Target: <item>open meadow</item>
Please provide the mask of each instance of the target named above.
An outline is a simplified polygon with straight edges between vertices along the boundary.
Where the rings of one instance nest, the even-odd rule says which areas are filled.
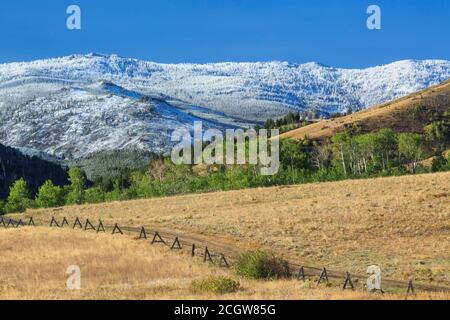
[[[422,175],[299,185],[180,196],[59,208],[55,209],[29,210],[24,214],[10,216],[16,219],[32,216],[37,223],[47,226],[53,215],[59,222],[66,216],[72,224],[76,216],[97,223],[100,218],[105,224],[140,228],[144,226],[150,230],[157,230],[164,234],[208,246],[217,252],[232,256],[247,250],[264,249],[302,265],[312,266],[356,274],[365,275],[368,266],[375,264],[381,266],[383,278],[405,281],[412,280],[426,284],[450,286],[450,172]]]
[[[199,259],[193,259],[183,253],[176,253],[160,246],[152,246],[147,242],[134,240],[126,236],[116,236],[71,230],[51,229],[47,227],[27,228],[0,230],[0,242],[2,246],[2,254],[0,258],[0,299],[226,299],[230,300],[235,299],[405,299],[405,295],[395,294],[370,294],[357,290],[353,291],[323,286],[317,287],[314,283],[293,280],[269,281],[244,280],[236,276],[228,269],[215,267],[204,263]],[[204,293],[193,293],[191,284],[193,280],[202,279],[211,275],[231,277],[240,282],[240,289],[236,292],[224,294]],[[65,285],[68,278],[67,268],[72,265],[79,265],[81,273],[81,290],[68,290]],[[408,299],[449,299],[450,295],[443,293],[420,293],[415,296],[409,296]]]

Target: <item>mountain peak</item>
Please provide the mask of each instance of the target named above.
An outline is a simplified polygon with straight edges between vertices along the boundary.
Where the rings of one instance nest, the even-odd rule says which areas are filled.
[[[91,53],[47,60],[41,60],[25,63],[0,64],[0,142],[10,146],[34,149],[57,155],[71,155],[81,157],[94,152],[133,147],[158,152],[167,150],[170,142],[170,131],[182,127],[191,128],[194,121],[203,121],[206,127],[222,129],[232,127],[243,127],[285,115],[291,111],[313,112],[323,116],[345,111],[350,107],[356,111],[370,106],[387,102],[446,80],[450,78],[450,62],[445,60],[405,60],[365,69],[350,69],[334,68],[315,62],[300,64],[281,62],[186,64],[163,64],[96,53]]]

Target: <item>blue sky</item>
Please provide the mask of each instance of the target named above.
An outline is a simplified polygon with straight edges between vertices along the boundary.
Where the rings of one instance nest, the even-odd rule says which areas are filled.
[[[93,52],[118,54],[122,56],[169,63],[183,62],[256,61],[280,60],[300,63],[312,61],[339,67],[362,67],[383,64],[402,59],[423,59],[427,58],[450,59],[450,1],[444,0],[289,0],[131,0],[124,1],[84,0],[64,1],[60,0],[0,0],[0,62],[24,61],[72,54]],[[80,5],[82,12],[82,30],[70,31],[66,29],[66,8],[71,4]],[[382,30],[368,30],[366,26],[367,15],[366,10],[370,4],[380,5],[382,12]]]

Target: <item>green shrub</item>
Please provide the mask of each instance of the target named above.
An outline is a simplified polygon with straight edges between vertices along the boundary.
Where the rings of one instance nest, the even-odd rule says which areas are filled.
[[[192,282],[191,286],[191,290],[195,293],[205,293],[222,294],[235,292],[239,290],[240,286],[239,282],[229,278],[221,276],[217,277],[212,276],[202,280],[196,280]]]
[[[4,212],[4,208],[5,204],[3,200],[0,200],[0,215],[2,215],[6,212]]]
[[[275,279],[286,278],[290,276],[290,270],[287,261],[281,259],[276,257],[272,254],[262,251],[253,252],[242,254],[237,260],[235,266],[235,272],[240,276],[255,279]]]
[[[443,156],[441,155],[439,156],[433,160],[432,165],[432,172],[446,171],[450,170],[450,154],[448,160]]]

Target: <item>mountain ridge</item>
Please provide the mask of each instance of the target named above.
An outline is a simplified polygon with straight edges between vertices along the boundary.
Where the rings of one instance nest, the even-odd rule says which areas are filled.
[[[204,128],[246,128],[270,118],[280,117],[291,111],[299,111],[325,117],[338,112],[344,112],[351,108],[355,111],[390,101],[444,81],[450,78],[450,60],[403,60],[389,64],[362,69],[347,69],[325,66],[315,62],[300,64],[279,61],[265,62],[190,64],[162,64],[154,62],[93,53],[86,55],[76,55],[29,62],[0,64],[0,143],[14,147],[34,149],[60,157],[79,158],[100,151],[108,151],[131,147],[161,153],[169,151],[171,131],[183,127],[191,129],[194,121],[204,121]]]
[[[338,132],[344,132],[356,127],[362,133],[375,132],[384,128],[389,128],[399,133],[404,132],[414,132],[423,134],[425,127],[433,120],[439,120],[448,119],[448,113],[450,113],[450,79],[439,84],[384,104],[373,106],[355,113],[332,119],[328,119],[283,133],[279,138],[290,138],[301,140],[306,138],[318,141],[322,141],[331,137]]]

